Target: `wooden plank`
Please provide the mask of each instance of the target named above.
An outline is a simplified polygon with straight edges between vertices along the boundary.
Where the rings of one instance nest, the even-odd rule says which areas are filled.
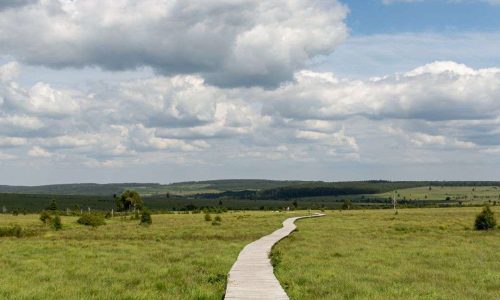
[[[277,279],[274,274],[272,265],[269,258],[269,254],[274,244],[287,236],[297,228],[294,222],[298,219],[324,216],[324,214],[315,214],[310,216],[297,217],[289,218],[283,222],[283,227],[268,235],[263,237],[258,240],[251,243],[244,247],[230,271],[228,275],[228,282],[226,290],[225,299],[231,300],[258,299],[262,300],[271,299],[284,300],[289,298]]]

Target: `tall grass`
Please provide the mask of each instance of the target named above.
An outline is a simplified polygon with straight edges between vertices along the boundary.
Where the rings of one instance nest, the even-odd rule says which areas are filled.
[[[226,276],[241,249],[248,243],[279,228],[283,220],[293,214],[265,212],[240,212],[236,213],[224,213],[221,226],[213,226],[198,214],[181,214],[153,215],[154,222],[149,226],[140,226],[137,221],[116,217],[108,220],[106,225],[94,228],[77,224],[77,217],[60,216],[64,227],[59,231],[47,229],[38,219],[38,215],[15,216],[9,215],[0,215],[0,227],[15,223],[22,227],[43,230],[38,236],[26,238],[0,237],[0,299],[221,299],[225,290]]]
[[[475,216],[481,211],[480,207],[471,208],[414,209],[402,209],[397,216],[388,210],[378,210],[333,212],[327,217],[297,222],[299,230],[278,244],[273,250],[281,253],[280,261],[275,272],[292,299],[493,299],[500,299],[500,228],[486,233],[472,230]]]

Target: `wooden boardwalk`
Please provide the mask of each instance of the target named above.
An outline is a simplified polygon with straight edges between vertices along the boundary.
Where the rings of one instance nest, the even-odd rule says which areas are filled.
[[[289,218],[283,222],[283,227],[277,230],[271,234],[263,237],[247,245],[240,253],[236,261],[232,267],[228,275],[228,282],[226,290],[225,299],[258,299],[262,300],[269,299],[289,299],[289,298],[274,275],[273,268],[269,258],[269,254],[274,244],[287,236],[297,228],[294,222],[298,219],[324,216],[324,214],[316,214],[309,216]]]

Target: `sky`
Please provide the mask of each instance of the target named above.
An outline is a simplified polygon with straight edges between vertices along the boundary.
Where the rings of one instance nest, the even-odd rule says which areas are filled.
[[[380,179],[395,180],[500,180],[500,0],[276,0],[272,1],[242,0],[175,1],[171,0],[0,0],[0,184],[25,185],[83,182],[168,182],[229,178],[297,179],[335,181]]]

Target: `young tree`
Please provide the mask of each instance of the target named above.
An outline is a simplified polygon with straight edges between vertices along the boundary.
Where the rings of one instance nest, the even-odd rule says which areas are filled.
[[[140,219],[140,225],[151,225],[152,223],[152,219],[151,214],[148,209],[143,209],[142,212]]]
[[[62,229],[62,224],[60,216],[57,214],[56,214],[52,221],[52,225],[53,227],[56,231]]]
[[[352,205],[352,201],[348,199],[344,200],[344,201],[342,205],[342,210],[347,210],[351,209]]]
[[[397,199],[395,195],[393,195],[392,199],[392,203],[395,215],[396,214],[398,213],[397,210],[396,205],[397,207]]]
[[[57,205],[54,199],[52,199],[51,203],[49,205],[46,209],[46,210],[53,211],[57,211],[58,209]]]
[[[493,229],[496,225],[496,221],[494,215],[494,214],[489,207],[490,206],[485,206],[480,214],[479,213],[476,217],[474,226],[476,230],[484,230]]]
[[[125,190],[127,191],[123,192],[121,196],[116,198],[116,205],[118,210],[121,211],[127,211],[132,209],[133,208],[137,209],[141,209],[143,204],[142,200],[140,196],[137,192],[130,190]]]

